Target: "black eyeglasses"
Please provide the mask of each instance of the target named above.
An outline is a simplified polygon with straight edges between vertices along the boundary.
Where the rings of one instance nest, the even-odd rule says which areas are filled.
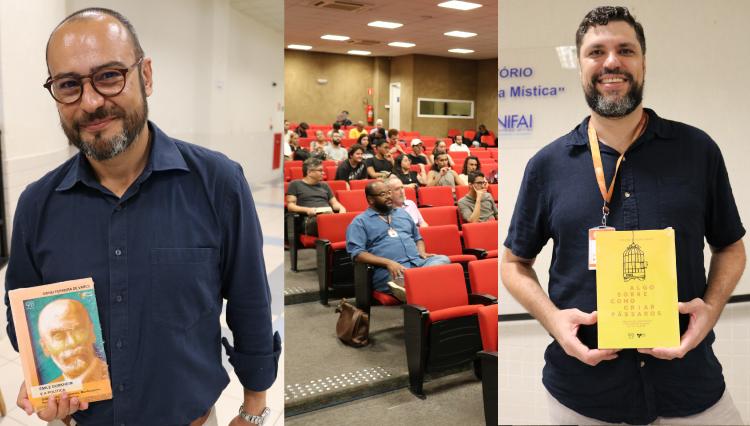
[[[65,76],[53,79],[52,77],[48,78],[43,86],[48,90],[53,98],[58,102],[64,104],[71,104],[77,102],[82,97],[83,89],[83,79],[89,79],[94,90],[103,97],[112,97],[121,93],[124,89],[126,82],[126,77],[129,70],[141,64],[144,58],[140,58],[137,62],[130,66],[125,68],[116,68],[106,67],[84,76]]]

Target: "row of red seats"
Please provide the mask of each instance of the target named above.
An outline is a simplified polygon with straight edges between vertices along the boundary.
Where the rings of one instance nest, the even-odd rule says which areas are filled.
[[[406,198],[415,202],[419,207],[455,206],[457,200],[459,200],[469,192],[470,188],[467,184],[466,186],[456,186],[456,199],[454,200],[453,192],[450,187],[444,186],[420,187],[418,192],[411,188],[405,188],[405,192]],[[358,190],[341,190],[335,191],[336,199],[349,211],[362,211],[368,209],[368,204],[364,190]],[[498,196],[498,184],[489,185],[488,189],[497,204]]]

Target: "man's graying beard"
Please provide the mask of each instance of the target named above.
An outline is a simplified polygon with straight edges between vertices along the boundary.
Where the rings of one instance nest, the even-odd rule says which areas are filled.
[[[87,157],[97,161],[104,161],[115,157],[128,149],[146,124],[148,115],[148,108],[144,84],[141,79],[140,87],[142,107],[129,114],[123,109],[115,105],[106,108],[102,106],[92,113],[85,115],[81,120],[72,122],[72,127],[68,127],[61,119],[61,126],[70,143],[75,146]],[[88,142],[83,141],[80,134],[82,126],[89,122],[107,118],[123,119],[123,130],[108,140],[102,140],[101,133],[94,133],[94,141]]]
[[[591,80],[588,84],[584,85],[584,94],[587,103],[592,110],[603,117],[613,118],[617,118],[625,116],[632,112],[641,104],[643,95],[643,84],[638,84],[630,73],[617,69],[609,69],[605,68],[600,74],[592,76]],[[629,91],[622,97],[610,96],[606,96],[599,92],[596,87],[597,80],[604,74],[614,74],[623,75],[627,81],[631,82]]]

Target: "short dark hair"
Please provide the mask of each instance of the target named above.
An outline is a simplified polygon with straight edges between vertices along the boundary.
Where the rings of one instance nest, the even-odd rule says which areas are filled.
[[[467,169],[469,160],[475,160],[477,163],[477,170],[481,169],[480,168],[480,161],[478,157],[474,156],[467,156],[464,161],[462,170],[462,174],[467,175],[468,175]]]
[[[606,25],[610,22],[617,21],[624,21],[634,29],[644,56],[646,52],[646,44],[644,31],[642,26],[634,17],[626,7],[616,6],[602,6],[591,10],[585,16],[581,22],[576,32],[576,43],[577,51],[580,55],[580,50],[582,42],[584,36],[590,28],[595,26]]]
[[[484,173],[479,170],[473,172],[468,175],[468,182],[469,184],[473,184],[478,177],[485,177]]]
[[[332,125],[333,130],[339,130],[341,128],[341,124],[338,122],[334,122]]]
[[[94,7],[90,7],[72,13],[62,20],[55,28],[49,36],[45,50],[45,58],[47,58],[51,37],[61,26],[67,23],[79,20],[83,20],[95,15],[105,15],[110,16],[117,20],[127,31],[131,39],[133,46],[135,56],[137,60],[143,57],[144,53],[135,30],[130,21],[123,15],[116,11],[106,8]],[[48,74],[49,72],[49,65],[48,67]]]
[[[393,136],[398,136],[399,132],[397,129],[393,128],[389,130],[388,130],[387,134],[388,138],[391,138]]]
[[[364,148],[362,145],[355,143],[348,149],[348,158],[352,158],[352,157],[356,152],[357,150],[361,150],[364,154]]]
[[[378,147],[383,144],[387,144],[388,143],[387,140],[380,138],[375,138],[371,144],[372,145],[377,148]]]
[[[447,152],[442,152],[434,155],[434,160],[432,165],[431,170],[436,171],[440,171],[440,168],[437,163],[438,157],[444,155],[448,157],[450,157],[449,156]]]
[[[303,176],[307,176],[309,169],[314,168],[315,168],[322,165],[322,161],[318,158],[314,157],[309,158],[303,162],[302,166],[303,172]]]

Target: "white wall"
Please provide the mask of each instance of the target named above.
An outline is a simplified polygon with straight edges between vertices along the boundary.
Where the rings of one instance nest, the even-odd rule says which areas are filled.
[[[631,0],[619,2],[628,8],[644,26],[647,44],[644,106],[652,108],[663,117],[687,123],[705,130],[720,146],[726,162],[735,197],[745,226],[750,226],[750,168],[743,166],[750,154],[745,124],[750,116],[750,85],[745,83],[750,62],[750,37],[744,29],[747,25],[746,19],[750,14],[750,2],[742,0],[726,0],[718,3],[695,0]],[[501,216],[500,237],[504,242],[526,162],[540,148],[569,131],[589,113],[581,91],[577,70],[566,70],[561,67],[554,47],[575,44],[574,32],[587,11],[600,5],[599,1],[581,0],[561,2],[553,0],[501,0],[499,11],[499,67],[535,65],[535,75],[530,81],[566,86],[566,93],[556,99],[514,100],[499,100],[499,115],[524,111],[534,111],[535,127],[531,133],[510,135],[500,133],[502,191],[500,195]],[[551,241],[537,259],[536,268],[542,285],[546,288],[552,246]],[[515,313],[526,311],[501,287],[502,313]],[[750,274],[745,274],[734,294],[750,293]],[[510,83],[499,79],[499,89]]]

